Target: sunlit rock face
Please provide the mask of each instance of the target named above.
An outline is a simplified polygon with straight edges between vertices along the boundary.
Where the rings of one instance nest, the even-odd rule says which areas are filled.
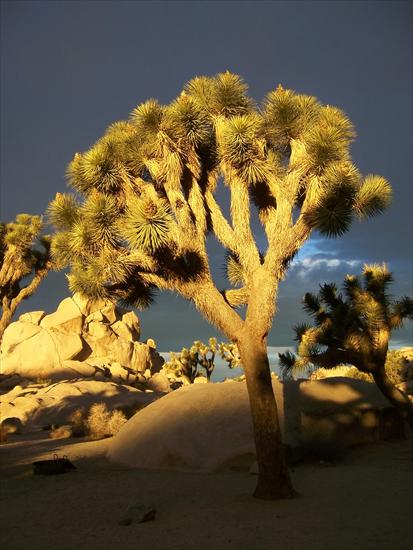
[[[112,441],[107,455],[111,461],[138,468],[213,471],[237,469],[249,469],[255,460],[255,452],[251,419],[245,382],[229,382],[185,386],[169,394],[140,411],[126,423]],[[273,384],[285,443],[294,451],[304,454],[310,448],[336,449],[373,441],[399,433],[400,425],[388,402],[373,384],[344,378],[331,378],[321,381],[294,381],[282,383],[273,379]]]
[[[20,317],[18,321],[9,325],[4,334],[0,348],[1,374],[5,376],[18,375],[30,380],[44,379],[55,381],[89,377],[108,378],[118,382],[132,384],[140,379],[144,381],[162,368],[164,360],[152,346],[139,342],[140,332],[139,320],[133,312],[124,310],[104,301],[88,301],[77,295],[62,300],[55,312],[47,315],[42,311],[26,313]]]

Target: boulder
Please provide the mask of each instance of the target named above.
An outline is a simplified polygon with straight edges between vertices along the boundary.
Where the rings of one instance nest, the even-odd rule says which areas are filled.
[[[150,376],[160,371],[164,363],[164,359],[154,348],[143,343],[134,342],[133,347],[133,355],[131,361],[131,366],[135,371],[143,374],[146,370],[150,370]]]
[[[164,374],[160,373],[155,373],[148,381],[147,385],[148,389],[150,389],[156,392],[161,392],[168,393],[171,391],[171,387],[170,383],[168,379]]]
[[[134,347],[132,342],[114,336],[109,338],[92,339],[88,338],[88,343],[91,347],[93,351],[88,360],[93,362],[96,358],[101,361],[104,360],[108,363],[117,362],[124,366],[130,366],[133,370],[133,363],[132,359]]]
[[[23,425],[20,419],[16,417],[8,417],[1,421],[1,423],[0,428],[3,433],[10,434],[21,434],[23,431]]]
[[[108,457],[111,461],[138,468],[216,471],[236,468],[248,471],[255,460],[255,449],[246,382],[227,382],[223,383],[188,385],[170,393],[139,412],[126,423],[112,441],[108,450]],[[273,378],[273,387],[275,392],[284,442],[294,449],[318,445],[335,448],[339,445],[345,447],[373,441],[387,436],[383,426],[383,418],[388,422],[388,411],[393,410],[374,384],[361,381],[342,378],[331,378],[321,381],[291,381],[283,383]],[[391,422],[399,422],[395,413]]]
[[[46,313],[45,311],[34,311],[32,312],[28,312],[23,314],[19,316],[19,321],[23,321],[29,322],[36,325],[40,324],[40,321],[45,317]]]
[[[123,314],[121,320],[116,322],[111,325],[111,329],[120,337],[127,340],[132,341],[138,341],[140,337],[140,327],[139,320],[133,312],[128,312]]]
[[[88,324],[94,321],[99,322],[104,322],[104,317],[101,311],[99,310],[97,311],[95,311],[86,317],[85,322],[87,324]]]
[[[136,382],[136,374],[130,368],[124,367],[118,362],[113,362],[108,365],[109,370],[111,379],[116,382],[120,383],[124,383],[131,384]]]
[[[20,322],[11,323],[6,329],[3,335],[0,348],[2,355],[9,354],[19,344],[31,338],[42,330],[40,327],[27,321],[18,321]]]
[[[74,299],[69,297],[63,300],[59,305],[57,309],[54,313],[45,316],[40,322],[40,326],[44,328],[54,328],[66,333],[70,333],[81,334],[83,323],[83,316],[79,308]]]
[[[67,360],[62,363],[64,377],[63,379],[87,378],[92,377],[96,374],[98,367],[91,365],[85,361]]]
[[[112,323],[116,322],[119,318],[126,311],[120,308],[118,308],[114,303],[110,303],[105,305],[100,309],[105,321],[111,324]],[[135,315],[132,313],[131,311],[132,315]]]
[[[32,379],[56,377],[57,371],[62,371],[64,361],[75,357],[82,350],[83,344],[81,338],[76,334],[63,334],[62,332],[52,329],[43,329],[30,338],[23,341],[14,347],[12,352],[2,358],[2,374],[6,375],[15,374]]]
[[[102,300],[91,300],[77,293],[75,293],[71,298],[78,308],[78,309],[83,316],[87,317],[96,311],[98,311],[104,308],[108,305],[106,301]]]
[[[96,320],[94,320],[88,323],[88,333],[95,338],[99,340],[104,339],[109,343],[107,344],[105,343],[104,345],[110,345],[109,342],[113,342],[115,339],[114,333],[108,325],[103,323]]]

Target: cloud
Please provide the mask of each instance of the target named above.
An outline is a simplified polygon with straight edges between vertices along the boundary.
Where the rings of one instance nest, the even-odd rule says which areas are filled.
[[[296,275],[302,280],[306,279],[316,271],[320,270],[332,272],[333,271],[351,268],[353,269],[359,266],[362,262],[359,260],[349,260],[337,258],[324,258],[307,256],[301,260],[294,261],[291,267],[291,270],[295,271]]]

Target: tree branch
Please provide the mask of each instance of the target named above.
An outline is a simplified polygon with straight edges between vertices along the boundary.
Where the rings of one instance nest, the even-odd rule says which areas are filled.
[[[238,178],[234,176],[229,183],[231,192],[231,216],[234,230],[234,234],[237,244],[239,261],[245,269],[248,276],[254,272],[260,265],[260,261],[259,252],[251,230],[250,219],[250,200],[247,185]]]
[[[208,207],[211,218],[213,232],[224,248],[225,248],[238,255],[238,246],[235,237],[234,231],[223,214],[221,209],[211,191],[207,191],[205,195],[207,207]]]
[[[198,281],[184,284],[176,288],[184,297],[193,302],[198,310],[202,313],[204,317],[214,325],[217,329],[222,331],[229,340],[236,341],[238,333],[242,330],[244,323],[242,319],[225,300],[210,278],[207,278],[202,281]]]

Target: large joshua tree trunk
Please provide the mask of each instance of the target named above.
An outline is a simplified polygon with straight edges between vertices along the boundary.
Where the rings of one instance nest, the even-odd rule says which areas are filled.
[[[251,282],[251,298],[244,322],[225,302],[221,294],[212,283],[208,282],[203,285],[200,292],[188,285],[186,296],[192,300],[205,317],[213,323],[230,340],[237,344],[245,374],[252,418],[256,452],[259,473],[257,486],[254,493],[255,498],[272,500],[292,497],[296,494],[292,486],[285,459],[277,407],[272,385],[267,353],[266,338],[274,311],[277,283],[269,279],[268,275],[262,267],[255,274]],[[262,290],[261,294],[256,291],[258,287]]]
[[[384,367],[381,367],[373,372],[373,377],[378,387],[385,396],[394,406],[402,417],[408,424],[413,432],[413,406],[408,397],[408,396],[395,387],[386,374]]]
[[[264,267],[260,267],[254,274],[251,280],[251,293],[243,328],[238,334],[237,342],[243,368],[245,373],[253,425],[258,467],[258,482],[253,496],[263,499],[274,499],[291,498],[296,494],[293,488],[286,462],[282,440],[282,435],[276,401],[273,390],[266,345],[267,336],[274,313],[278,284]]]
[[[239,351],[246,378],[248,392],[254,432],[255,443],[259,473],[257,486],[254,493],[255,497],[263,499],[275,499],[292,498],[295,494],[289,475],[282,444],[282,437],[276,401],[273,391],[266,346],[262,339],[247,334],[238,340]]]

